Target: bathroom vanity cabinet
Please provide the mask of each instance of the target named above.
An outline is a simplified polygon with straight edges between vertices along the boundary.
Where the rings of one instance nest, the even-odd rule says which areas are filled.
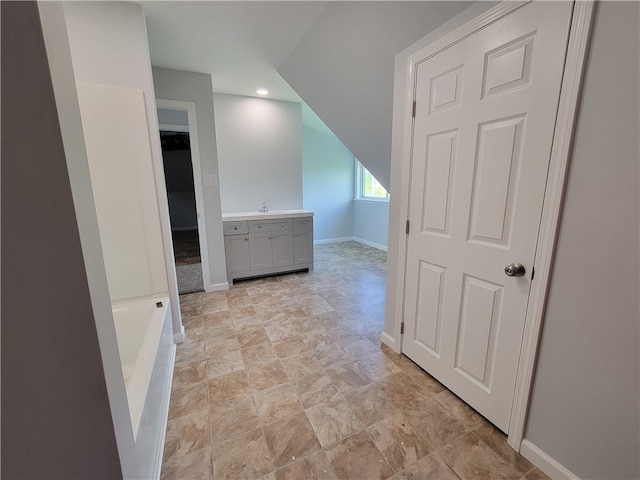
[[[313,212],[301,210],[269,212],[264,213],[260,212],[223,214],[223,224],[227,277],[230,284],[233,280],[296,271],[313,271]]]

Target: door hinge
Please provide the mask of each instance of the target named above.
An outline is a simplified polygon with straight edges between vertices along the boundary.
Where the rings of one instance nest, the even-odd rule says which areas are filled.
[[[416,102],[414,99],[412,109],[412,118],[415,118],[416,114]]]
[[[410,230],[410,221],[408,220],[406,220],[406,224],[405,231],[406,234],[409,234]]]
[[[535,274],[535,268],[534,266],[532,267],[531,280],[535,279],[534,278]]]
[[[401,321],[401,326],[400,333],[403,334],[404,334],[404,330],[405,326],[404,320],[402,323]]]

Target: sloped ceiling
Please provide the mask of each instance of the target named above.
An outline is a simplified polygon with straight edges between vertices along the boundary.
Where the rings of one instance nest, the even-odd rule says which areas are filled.
[[[212,74],[215,92],[256,97],[256,88],[263,87],[270,91],[268,98],[297,102],[303,101],[280,76],[276,70],[295,48],[326,6],[327,2],[215,1],[152,1],[141,2],[146,20],[152,66]]]
[[[390,166],[394,56],[472,4],[473,2],[332,2],[323,11],[296,48],[278,70],[283,77],[347,147],[387,189],[390,184]]]
[[[275,1],[154,1],[140,3],[145,11],[152,65],[156,66],[212,74],[214,92],[257,97],[256,88],[263,87],[271,91],[267,98],[306,103],[310,108],[303,107],[303,120],[307,126],[335,134],[388,189],[390,165],[394,55],[430,32],[473,3],[456,1],[333,1],[329,2]]]

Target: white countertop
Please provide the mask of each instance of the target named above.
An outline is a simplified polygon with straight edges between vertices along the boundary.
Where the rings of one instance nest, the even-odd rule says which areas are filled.
[[[277,210],[266,212],[246,212],[224,213],[222,215],[222,220],[227,221],[261,220],[265,219],[290,218],[313,216],[313,212],[299,209],[297,210]]]

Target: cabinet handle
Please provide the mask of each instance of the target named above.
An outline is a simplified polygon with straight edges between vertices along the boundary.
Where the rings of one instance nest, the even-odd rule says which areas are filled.
[[[280,224],[282,227],[286,226],[286,223],[282,223]]]
[[[249,240],[248,237],[245,237],[245,241],[249,242],[247,241]]]
[[[234,230],[237,230],[238,228],[239,227],[234,227]]]
[[[297,233],[293,235],[295,236],[293,237],[298,237],[299,234]]]
[[[274,235],[270,238],[274,239],[278,236]]]
[[[258,228],[260,229],[263,227],[260,225],[258,225]]]

